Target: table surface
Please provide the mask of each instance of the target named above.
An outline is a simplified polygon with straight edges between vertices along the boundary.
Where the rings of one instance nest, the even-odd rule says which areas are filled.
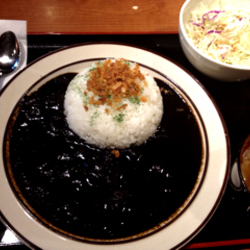
[[[0,5],[5,7],[0,9],[0,19],[23,20],[27,20],[27,32],[30,34],[34,33],[37,34],[51,33],[70,34],[134,34],[174,33],[178,33],[178,18],[180,9],[185,0],[128,0],[124,1],[110,0],[44,0],[40,1],[34,0],[10,0],[7,5],[5,0],[0,0]]]

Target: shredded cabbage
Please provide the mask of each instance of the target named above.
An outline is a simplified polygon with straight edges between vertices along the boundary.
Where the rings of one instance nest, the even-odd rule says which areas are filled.
[[[205,6],[201,4],[201,8],[191,14],[191,19],[185,26],[186,31],[188,36],[196,47],[204,53],[212,58],[228,64],[250,67],[250,13],[233,9],[229,6],[219,3],[217,9],[206,11],[204,13]]]

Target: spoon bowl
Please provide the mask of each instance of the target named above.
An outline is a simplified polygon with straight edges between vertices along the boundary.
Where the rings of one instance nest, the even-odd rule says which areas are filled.
[[[20,49],[18,41],[15,35],[12,31],[5,31],[0,37],[0,76],[2,76],[10,73],[15,70],[18,66],[20,61]]]

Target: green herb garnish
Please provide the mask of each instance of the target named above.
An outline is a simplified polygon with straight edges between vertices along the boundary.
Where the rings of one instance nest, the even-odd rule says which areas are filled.
[[[132,104],[136,104],[139,105],[140,103],[140,99],[139,101],[138,97],[135,97],[133,96],[129,98],[129,100]]]
[[[125,119],[123,119],[125,115],[126,114],[120,113],[119,114],[114,116],[113,118],[116,122],[120,123]]]
[[[74,89],[81,98],[84,105],[88,105],[89,101],[89,99],[90,99],[88,95],[85,95],[85,91],[79,86],[75,86]]]
[[[124,64],[128,65],[130,68],[131,64],[129,61],[124,60],[124,62],[123,60]]]
[[[88,73],[92,71],[97,69],[97,67],[93,65],[89,68]]]
[[[93,115],[91,116],[89,124],[91,125],[89,126],[93,126],[94,124],[94,123],[99,116],[100,114],[99,115],[98,111],[95,111]]]
[[[76,75],[72,80],[70,84],[70,88],[76,87],[74,86],[78,84],[78,80],[83,77],[85,76],[82,75]]]

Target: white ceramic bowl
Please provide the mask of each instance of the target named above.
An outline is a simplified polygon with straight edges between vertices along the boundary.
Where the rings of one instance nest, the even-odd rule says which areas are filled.
[[[248,67],[234,66],[223,63],[213,59],[203,53],[195,47],[190,39],[189,39],[185,30],[184,24],[190,21],[190,12],[196,9],[199,3],[201,3],[207,6],[207,11],[212,10],[216,3],[218,3],[218,0],[187,0],[183,5],[180,12],[179,19],[179,32],[180,42],[183,50],[186,56],[191,63],[200,71],[206,75],[215,79],[223,81],[239,81],[243,80],[250,79],[250,68]],[[227,0],[226,3],[233,7],[231,8],[244,10],[250,12],[250,7],[249,0]]]
[[[0,93],[0,107],[6,107],[0,109],[0,212],[0,219],[26,244],[33,249],[56,250],[68,249],[73,250],[128,250],[132,249],[141,250],[155,250],[178,249],[182,247],[198,233],[206,224],[218,206],[226,187],[229,174],[230,152],[230,145],[227,130],[223,118],[213,100],[201,84],[187,72],[166,58],[144,49],[115,43],[90,43],[81,45],[76,45],[53,52],[42,57],[27,66],[24,70],[19,72],[4,88]],[[28,210],[23,205],[9,181],[4,153],[6,147],[5,140],[5,132],[11,115],[17,103],[24,94],[34,90],[55,77],[70,72],[78,73],[96,61],[105,58],[124,58],[138,63],[151,74],[172,86],[192,108],[200,128],[204,150],[202,164],[202,169],[194,191],[184,208],[181,208],[176,217],[172,216],[170,223],[156,232],[140,238],[122,242],[104,243],[91,243],[71,235],[67,235],[54,229],[42,222]]]

